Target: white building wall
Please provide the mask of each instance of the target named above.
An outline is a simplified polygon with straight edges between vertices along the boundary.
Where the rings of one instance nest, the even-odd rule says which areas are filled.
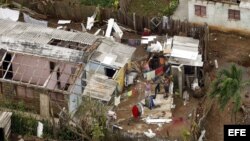
[[[241,8],[237,5],[229,4],[224,3],[201,0],[188,0],[188,12],[189,22],[198,23],[202,24],[205,22],[209,24],[207,25],[214,26],[215,26],[227,28],[239,30],[250,31],[250,9],[245,8]],[[229,20],[228,17],[228,9],[239,10],[240,10],[240,20]],[[195,5],[199,5],[206,6],[206,16],[204,17],[196,16],[195,13]]]

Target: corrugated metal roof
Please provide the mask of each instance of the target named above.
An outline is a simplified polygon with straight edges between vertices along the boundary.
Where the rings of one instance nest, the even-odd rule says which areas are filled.
[[[185,58],[186,59],[196,60],[196,59],[198,55],[199,40],[194,39],[189,37],[175,36],[174,35],[173,41],[173,45],[171,55],[171,57]]]
[[[181,64],[191,66],[203,66],[202,57],[203,56],[199,54],[199,49],[198,51],[199,45],[199,40],[194,39],[189,37],[175,36],[174,35],[173,41],[173,45],[170,57],[169,62],[175,64]]]
[[[37,56],[48,58],[56,60],[71,62],[75,63],[76,62],[81,62],[83,57],[84,52],[81,51],[68,48],[63,48],[61,47],[44,44],[39,44],[32,42],[26,42],[23,40],[21,40],[17,41],[12,38],[4,37],[0,37],[0,44],[1,48],[15,53],[24,53],[31,54]]]
[[[131,59],[131,58],[133,54],[136,49],[136,48],[121,44],[114,41],[108,39],[104,39],[95,52],[91,58],[91,60],[103,63],[105,64],[105,60],[108,56],[108,59],[111,59],[112,57],[112,61],[108,64],[105,65],[111,66],[118,67],[123,67],[127,62],[127,60]]]
[[[104,101],[110,101],[111,97],[115,90],[117,85],[117,82],[111,79],[108,79],[108,77],[103,75],[97,74],[93,74],[90,78],[88,82],[87,81],[87,85],[84,90],[83,95],[84,96],[90,96],[90,97]]]
[[[53,38],[66,41],[70,41],[84,44],[89,45],[93,45],[94,43],[98,38],[95,36],[91,34],[87,33],[79,33],[67,31],[44,27],[42,26],[25,23],[19,22],[15,22],[3,20],[0,20],[0,36],[2,36],[12,38],[25,40],[35,42],[33,43],[38,43],[47,44],[49,40]]]

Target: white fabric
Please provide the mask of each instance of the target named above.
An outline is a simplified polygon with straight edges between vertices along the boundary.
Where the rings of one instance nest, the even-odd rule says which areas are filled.
[[[48,26],[48,22],[43,20],[37,20],[24,13],[23,12],[24,17],[24,21],[27,23],[38,25],[40,25],[46,27]]]
[[[43,132],[43,124],[40,122],[38,122],[37,133],[37,137],[42,138]]]
[[[9,8],[0,8],[0,19],[9,20],[14,21],[18,21],[20,13],[20,11],[8,9]]]

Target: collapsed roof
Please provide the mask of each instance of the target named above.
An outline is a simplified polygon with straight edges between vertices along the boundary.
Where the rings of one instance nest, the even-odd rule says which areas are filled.
[[[25,53],[53,59],[58,60],[73,62],[78,62],[82,59],[84,51],[88,48],[95,43],[98,38],[92,34],[86,33],[81,33],[69,32],[41,26],[18,22],[13,22],[5,20],[0,20],[0,43],[1,47],[11,52]],[[65,48],[57,47],[61,46]]]
[[[91,59],[91,60],[99,62],[112,67],[117,68],[122,68],[132,56],[136,49],[132,47],[118,43],[108,39],[104,39],[92,56]]]
[[[108,79],[104,76],[92,74],[91,78],[85,79],[82,78],[86,57],[88,61],[87,53],[89,55],[93,53],[91,60],[99,63],[108,65],[117,69],[123,67],[132,56],[136,48],[133,48],[108,39],[101,39],[97,36],[88,33],[78,32],[70,32],[26,23],[9,21],[5,20],[0,20],[0,44],[1,48],[0,53],[0,66],[3,73],[0,78],[0,81],[37,87],[60,92],[65,92],[68,94],[88,95],[92,97],[106,101],[110,100],[111,96],[114,92],[117,84],[114,80]],[[92,86],[96,86],[100,89],[97,93],[96,87]]]

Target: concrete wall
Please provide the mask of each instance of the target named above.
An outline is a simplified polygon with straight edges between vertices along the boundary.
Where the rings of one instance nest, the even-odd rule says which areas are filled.
[[[2,86],[2,95],[0,100],[5,100],[2,102],[12,102],[16,104],[18,104],[18,102],[24,102],[25,106],[25,110],[26,109],[29,111],[36,113],[40,113],[40,102],[39,95],[42,91],[38,89],[34,90],[33,88],[29,88],[24,86],[21,86],[9,83],[2,82],[1,84]],[[29,94],[23,92],[27,91]]]
[[[76,81],[76,84],[69,88],[72,89],[71,92],[70,96],[69,97],[68,105],[69,109],[69,113],[74,114],[78,107],[78,105],[79,107],[82,101],[82,97],[81,96],[83,91],[82,88],[82,82],[80,78],[79,77]]]
[[[50,116],[50,110],[49,112],[50,108],[49,110],[50,106],[50,97],[46,94],[40,93],[40,114],[42,117],[49,118]]]
[[[250,31],[250,26],[249,22],[250,16],[250,9],[242,8],[241,8],[237,5],[223,3],[217,2],[197,0],[189,0],[188,4],[189,22],[199,23],[203,24],[205,22],[209,24],[210,26],[214,26],[226,28],[235,30]],[[228,17],[228,9],[239,10],[240,10],[240,20],[236,21],[237,20],[229,20]],[[199,5],[206,6],[206,16],[204,17],[200,17],[195,15],[195,9],[194,5]]]
[[[47,92],[41,89],[36,89],[24,86],[21,86],[14,84],[3,82],[1,82],[0,85],[2,85],[2,92],[0,95],[0,102],[10,102],[18,104],[18,102],[24,102],[25,108],[27,111],[37,113],[44,117],[48,117],[50,116],[49,111],[49,100],[51,99],[51,108],[53,108],[54,117],[55,116],[57,117],[61,109],[58,108],[58,105],[60,105],[60,107],[65,107],[68,111],[68,105],[67,100],[68,100],[67,96],[63,96],[65,95],[60,93],[57,94],[62,96],[60,97],[64,97],[63,100],[54,99],[50,98],[50,95],[47,94]],[[32,93],[32,97],[31,95]]]
[[[48,60],[37,57],[30,56],[26,55],[25,56],[16,54],[12,64],[13,72],[13,79],[19,81],[22,79],[22,82],[29,82],[35,84],[43,85],[46,80],[50,74],[50,69],[49,62]]]

